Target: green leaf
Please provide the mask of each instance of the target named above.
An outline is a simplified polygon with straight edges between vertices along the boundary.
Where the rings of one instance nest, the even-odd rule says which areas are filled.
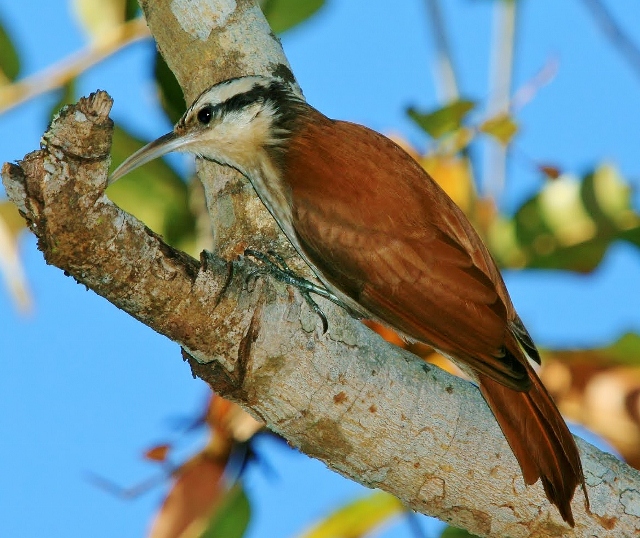
[[[617,342],[610,346],[601,350],[602,353],[613,362],[621,364],[627,364],[638,365],[640,362],[640,335],[633,333],[627,333],[620,338]]]
[[[10,37],[6,31],[1,20],[0,23],[0,69],[9,80],[12,81],[16,79],[20,70],[20,62],[18,53]]]
[[[521,206],[513,217],[498,219],[490,231],[488,239],[497,261],[503,266],[570,270],[580,272],[590,272],[599,264],[610,245],[616,241],[623,240],[640,247],[640,216],[631,206],[631,190],[612,166],[603,165],[580,180],[564,174],[556,180],[548,182],[540,192]]]
[[[592,365],[605,366],[636,366],[640,365],[640,334],[632,333],[626,333],[616,341],[604,347],[591,349],[568,349],[542,350],[545,360],[552,358],[565,363],[575,363],[580,362]]]
[[[444,530],[440,536],[442,538],[477,538],[476,535],[470,533],[466,530],[448,526]]]
[[[126,0],[125,7],[125,12],[124,17],[125,21],[129,21],[139,16],[140,12],[140,6],[137,0]]]
[[[314,14],[324,5],[325,1],[321,0],[263,0],[260,5],[264,14],[274,33],[278,34],[286,31],[299,24],[309,18]]]
[[[594,220],[599,228],[614,234],[617,228],[624,228],[629,219],[631,188],[623,183],[616,170],[610,166],[603,166],[594,172],[587,175],[584,180],[581,192],[582,199],[586,210]]]
[[[76,79],[70,79],[65,85],[55,91],[59,97],[55,104],[51,107],[50,112],[50,119],[61,110],[63,106],[76,102]]]
[[[210,520],[207,528],[200,537],[202,538],[242,538],[249,523],[251,512],[250,504],[243,488],[239,484],[235,484],[224,497]]]
[[[399,500],[386,492],[376,491],[370,495],[356,500],[341,507],[300,537],[303,538],[356,538],[363,537],[391,519],[405,512],[407,510]]]
[[[491,136],[504,146],[508,145],[518,130],[518,125],[508,113],[502,113],[483,122],[479,127],[480,131]]]
[[[121,208],[137,217],[153,230],[163,236],[168,243],[195,256],[195,220],[189,206],[189,191],[186,183],[161,159],[157,159],[133,171],[110,187],[107,192],[109,197]],[[117,126],[114,130],[112,150],[112,168],[145,144]]]
[[[161,105],[169,117],[170,121],[175,124],[179,120],[186,110],[186,104],[182,90],[175,76],[166,63],[160,54],[156,51],[154,73],[159,88]]]
[[[420,127],[432,137],[436,139],[453,132],[460,128],[465,117],[476,106],[473,101],[461,99],[453,102],[439,109],[426,113],[420,112],[413,108],[409,108],[407,112],[410,117]]]

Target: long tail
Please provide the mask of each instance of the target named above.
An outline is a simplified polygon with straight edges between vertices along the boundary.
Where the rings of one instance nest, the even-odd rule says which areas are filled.
[[[495,416],[521,467],[525,483],[529,486],[541,478],[545,493],[550,502],[557,507],[562,517],[569,525],[574,526],[574,520],[571,508],[571,501],[577,486],[582,485],[588,508],[588,499],[579,452],[574,440],[556,406],[532,367],[526,364],[531,382],[530,390],[519,392],[504,386],[483,374],[478,374],[480,390]]]

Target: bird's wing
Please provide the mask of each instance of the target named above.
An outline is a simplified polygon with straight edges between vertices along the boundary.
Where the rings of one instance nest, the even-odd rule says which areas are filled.
[[[522,390],[530,386],[520,353],[510,352],[506,344],[516,345],[509,331],[510,303],[500,276],[483,244],[462,213],[420,167],[391,141],[363,127],[343,122],[324,123],[317,121],[309,138],[302,137],[291,144],[286,170],[291,188],[293,225],[301,247],[308,259],[329,283],[362,306],[366,311],[410,338],[427,343],[511,388]]]
[[[475,370],[475,376],[520,465],[527,485],[541,479],[547,496],[570,525],[575,525],[570,503],[578,483],[587,495],[578,449],[564,421],[526,358],[539,359],[535,346],[511,304],[504,283],[488,251],[461,211],[410,157],[389,140],[360,126],[330,120],[318,115],[305,132],[294,139],[284,168],[289,186],[293,225],[301,249],[324,279],[376,317],[410,337],[431,345]]]

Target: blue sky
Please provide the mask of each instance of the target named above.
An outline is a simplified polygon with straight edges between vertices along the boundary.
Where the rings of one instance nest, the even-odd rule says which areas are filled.
[[[158,472],[139,457],[145,447],[174,437],[172,423],[199,410],[208,393],[202,382],[192,379],[176,345],[157,335],[44,262],[31,236],[24,236],[21,251],[36,307],[31,316],[18,316],[5,289],[0,287],[0,477],[0,537],[142,536],[163,495],[161,488],[130,502],[109,496],[86,481],[85,472],[95,472],[130,486]],[[637,127],[640,123],[640,78],[605,41],[580,0],[521,0],[514,86],[527,82],[551,57],[559,59],[559,75],[518,115],[523,129],[517,140],[518,148],[532,159],[557,163],[564,169],[579,175],[603,160],[615,164],[636,188],[640,187],[640,161],[637,148]],[[432,47],[423,0],[331,0],[318,16],[282,37],[284,47],[308,101],[329,116],[359,122],[386,133],[399,133],[420,148],[428,142],[404,115],[407,105],[434,108],[438,103],[431,69]],[[535,340],[542,346],[584,346],[604,344],[626,331],[640,332],[640,252],[621,243],[611,249],[602,265],[591,276],[539,271],[507,272],[506,281],[517,307]],[[325,470],[323,465],[267,441],[260,443],[271,466],[279,469],[276,480],[254,467],[245,480],[256,512],[249,536],[292,536],[329,509],[363,492],[360,487]],[[113,117],[140,136],[154,138],[171,128],[154,105],[154,90],[149,76],[153,45],[141,42],[120,53],[84,75],[78,84],[81,94],[104,88],[115,98]],[[35,72],[83,47],[84,36],[69,14],[65,2],[0,0],[0,15],[23,53],[23,76]],[[447,0],[444,4],[463,95],[481,101],[486,100],[493,3],[487,0]],[[37,148],[55,96],[47,96],[0,116],[0,161],[12,161]],[[540,179],[527,160],[515,158],[510,162],[507,187],[500,204],[510,211],[540,186]],[[640,27],[640,8],[635,0],[606,1],[629,33]],[[392,527],[385,536],[408,536],[405,524]],[[183,442],[183,454],[202,440],[196,437]]]

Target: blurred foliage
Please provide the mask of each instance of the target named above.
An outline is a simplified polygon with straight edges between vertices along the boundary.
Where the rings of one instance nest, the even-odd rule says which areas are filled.
[[[250,521],[251,511],[249,501],[243,488],[236,484],[226,495],[221,504],[212,517],[206,530],[201,534],[201,538],[242,538]]]
[[[479,126],[479,131],[486,134],[490,135],[500,143],[505,146],[509,144],[517,132],[518,128],[517,124],[513,118],[507,113],[503,113],[486,120]]]
[[[610,360],[612,364],[627,365],[640,365],[640,334],[627,333],[612,345],[608,347],[592,350],[600,355],[596,358],[589,357],[590,362],[603,363]],[[590,353],[588,350],[583,353]],[[640,450],[640,446],[637,448]]]
[[[425,170],[434,178],[439,178],[438,182],[445,191],[465,213],[470,214],[474,211],[475,198],[476,196],[471,179],[471,173],[468,160],[457,155],[446,155],[431,154],[419,157],[418,161]]]
[[[598,348],[586,349],[542,350],[543,362],[541,377],[563,413],[570,419],[583,425],[609,442],[628,464],[640,469],[640,334],[627,333],[611,344]]]
[[[412,107],[408,108],[407,112],[410,118],[422,129],[433,138],[437,139],[454,132],[462,127],[462,123],[466,116],[474,109],[476,105],[474,101],[461,99],[429,112],[421,112]]]
[[[490,201],[478,198],[474,185],[471,162],[466,151],[480,133],[488,135],[504,146],[511,144],[518,131],[517,123],[509,114],[499,114],[475,125],[464,121],[474,105],[471,101],[459,100],[425,114],[409,109],[408,114],[425,132],[435,139],[435,147],[424,155],[400,142],[470,217],[484,235],[499,265],[505,267],[565,270],[584,273],[594,270],[602,260],[609,247],[616,241],[625,241],[640,247],[640,215],[633,209],[631,188],[612,165],[602,164],[579,180],[572,175],[562,174],[557,167],[541,164],[536,167],[547,179],[540,191],[524,202],[514,215],[498,214]]]
[[[605,367],[616,366],[640,366],[640,335],[633,333],[626,333],[613,343],[604,347],[588,349],[574,350],[550,350],[544,353],[551,358],[559,360],[566,363],[574,363],[578,360],[587,363],[597,364]]]
[[[72,0],[73,6],[72,12],[89,37],[99,40],[105,32],[109,32],[120,27],[122,23],[133,19],[141,15],[141,10],[138,0]]]
[[[1,20],[0,21],[0,79],[3,78],[12,81],[16,79],[20,71],[20,62],[19,55],[10,37]]]
[[[164,160],[157,159],[135,170],[119,181],[110,186],[107,192],[109,197],[121,208],[135,215],[152,229],[163,236],[168,243],[193,255],[198,255],[193,251],[196,243],[195,230],[195,218],[190,208],[188,186]],[[134,137],[116,125],[113,135],[112,156],[112,170],[125,159],[146,143]]]
[[[169,492],[166,497],[156,516],[149,534],[149,538],[180,538],[186,536],[202,536],[204,530],[208,527],[211,517],[218,515],[220,506],[226,502],[229,491],[225,490],[223,476],[226,462],[223,458],[205,451],[201,451],[180,466],[174,473],[174,479]]]
[[[140,6],[138,0],[126,0],[124,11],[124,20],[126,21],[131,20],[136,17],[140,15],[141,11]]]
[[[324,4],[325,0],[307,0],[303,1],[297,0],[260,0],[260,6],[274,33],[282,33],[305,21],[317,12]]]
[[[64,106],[72,103],[76,101],[77,97],[76,88],[76,79],[72,79],[63,86],[57,90],[58,98],[53,105],[50,110],[50,118],[52,119]]]
[[[476,538],[476,535],[472,534],[465,530],[454,527],[445,528],[439,538]]]
[[[496,218],[488,234],[490,246],[498,262],[504,266],[521,268],[558,269],[579,272],[589,272],[596,268],[613,242],[620,240],[640,246],[640,216],[632,207],[631,190],[628,184],[624,182],[615,168],[609,165],[602,165],[579,180],[569,175],[562,175],[556,180],[547,182],[540,191],[521,206],[513,217],[503,216]]]
[[[22,313],[31,311],[32,301],[31,296],[20,260],[18,249],[18,242],[20,234],[25,227],[25,222],[19,213],[15,205],[7,201],[0,201],[0,273],[4,278],[7,287],[16,305]]]
[[[397,498],[385,492],[377,491],[367,496],[345,504],[322,520],[308,531],[302,534],[299,538],[360,538],[378,530],[381,525],[388,523],[390,519],[402,514],[408,511]]]
[[[250,445],[253,435],[263,429],[262,425],[236,405],[216,395],[211,395],[204,413],[191,423],[189,430],[201,427],[207,427],[209,439],[205,447],[175,469],[172,474],[173,483],[154,521],[149,538],[180,538],[213,537],[238,538],[242,537],[249,523],[251,512],[249,502],[239,480],[229,488],[229,478],[235,476],[240,478],[252,451]],[[147,459],[161,463],[166,462],[173,445],[168,443],[155,446],[145,452]],[[238,465],[238,453],[244,455],[238,469],[231,468]]]
[[[9,201],[0,201],[0,219],[10,234],[15,238],[17,238],[18,234],[25,228],[26,224],[15,205]]]
[[[241,537],[248,526],[251,510],[241,482],[242,474],[254,452],[251,446],[253,436],[265,427],[236,405],[212,393],[203,414],[189,420],[182,433],[189,433],[202,428],[207,428],[208,440],[203,448],[178,465],[171,463],[169,458],[179,441],[162,443],[149,448],[143,453],[146,459],[161,466],[162,475],[144,481],[130,488],[122,488],[104,477],[93,475],[89,477],[93,484],[114,495],[126,499],[132,499],[163,483],[169,483],[168,492],[152,523],[148,538],[200,538],[205,536],[226,537]]]
[[[155,56],[154,73],[155,79],[159,92],[159,99],[162,107],[172,124],[175,124],[182,116],[186,110],[186,104],[182,90],[175,76],[157,50]]]
[[[84,31],[94,40],[99,40],[107,33],[119,28],[122,23],[126,21],[133,12],[133,6],[131,0],[72,0],[73,6],[73,12]]]

